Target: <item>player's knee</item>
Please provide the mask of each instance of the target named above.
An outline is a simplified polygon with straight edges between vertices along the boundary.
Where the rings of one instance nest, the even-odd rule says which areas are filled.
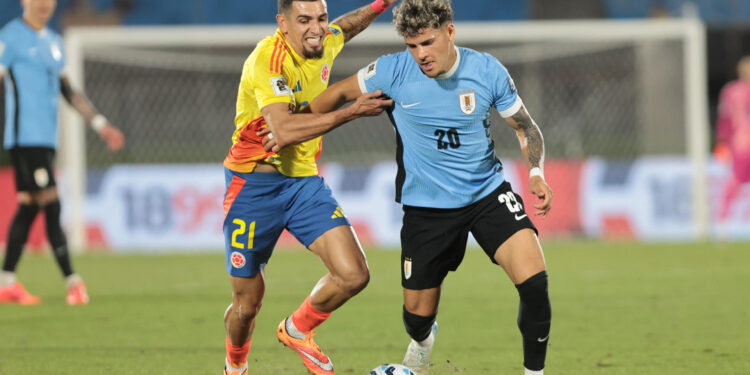
[[[247,322],[252,321],[258,314],[262,305],[262,300],[252,293],[235,292],[235,297],[231,308],[237,315],[240,320]]]
[[[536,274],[517,286],[520,298],[519,327],[526,322],[549,322],[551,318],[551,306],[548,293],[548,276],[545,270]]]
[[[340,287],[348,296],[353,296],[357,294],[366,287],[369,282],[370,278],[369,270],[366,267],[363,269],[349,272],[341,277]]]

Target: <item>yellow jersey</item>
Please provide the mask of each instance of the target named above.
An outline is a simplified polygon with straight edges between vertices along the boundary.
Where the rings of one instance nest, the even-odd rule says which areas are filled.
[[[327,88],[334,59],[342,49],[344,44],[344,34],[338,25],[330,25],[323,41],[324,55],[319,59],[306,59],[300,56],[290,47],[281,31],[277,30],[275,34],[260,41],[245,62],[239,87],[236,107],[235,128],[232,138],[232,145],[224,162],[224,166],[236,172],[248,173],[253,171],[258,161],[262,160],[276,166],[279,172],[290,177],[300,177],[318,175],[318,170],[316,162],[322,150],[322,136],[301,143],[285,147],[277,153],[265,152],[260,137],[255,133],[267,125],[261,111],[263,107],[276,103],[288,103],[295,113],[305,108],[313,99]]]

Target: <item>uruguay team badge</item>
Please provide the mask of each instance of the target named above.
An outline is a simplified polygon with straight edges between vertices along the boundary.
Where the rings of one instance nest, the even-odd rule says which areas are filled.
[[[469,115],[473,113],[476,105],[475,92],[474,90],[467,90],[463,91],[459,91],[459,103],[461,111],[465,114]]]
[[[404,275],[405,279],[409,279],[411,277],[412,271],[412,262],[410,258],[405,258],[404,263]]]
[[[244,255],[239,252],[236,251],[231,254],[231,262],[234,268],[241,268],[246,264],[246,260],[244,256]]]

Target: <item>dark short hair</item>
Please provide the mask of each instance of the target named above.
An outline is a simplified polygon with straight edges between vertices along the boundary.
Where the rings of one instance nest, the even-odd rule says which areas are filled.
[[[401,4],[394,8],[393,13],[393,20],[397,33],[403,37],[410,37],[418,34],[420,29],[431,28],[439,28],[449,22],[452,22],[453,16],[453,12],[450,0],[402,0]]]
[[[319,1],[317,0],[278,0],[278,13],[281,14],[287,12],[291,6],[294,1],[306,1],[310,2]]]

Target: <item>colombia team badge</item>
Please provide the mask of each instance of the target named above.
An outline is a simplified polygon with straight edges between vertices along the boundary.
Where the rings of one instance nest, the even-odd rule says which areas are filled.
[[[246,260],[244,256],[239,252],[236,251],[231,254],[231,262],[234,268],[241,268],[246,264]]]
[[[330,72],[330,69],[328,63],[327,64],[326,62],[321,71],[321,76],[320,76],[323,83],[326,83],[328,80]]]
[[[474,112],[476,103],[475,94],[475,90],[466,90],[464,91],[459,91],[459,102],[460,108],[462,112],[468,115],[472,114]]]

